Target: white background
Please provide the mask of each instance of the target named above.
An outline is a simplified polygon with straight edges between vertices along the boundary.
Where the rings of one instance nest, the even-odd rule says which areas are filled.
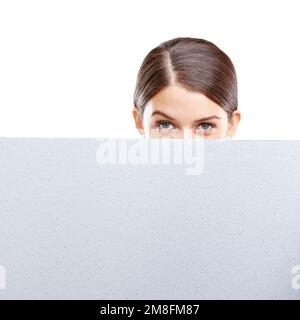
[[[299,1],[201,1],[155,0],[105,1],[75,0],[28,1],[0,0],[0,137],[89,137],[93,138],[114,137],[138,137],[131,114],[133,103],[133,94],[137,72],[144,56],[153,48],[163,41],[180,36],[203,38],[213,42],[229,55],[236,67],[239,84],[239,107],[243,116],[235,139],[300,139],[300,108],[299,97],[300,51],[299,41],[300,19]]]

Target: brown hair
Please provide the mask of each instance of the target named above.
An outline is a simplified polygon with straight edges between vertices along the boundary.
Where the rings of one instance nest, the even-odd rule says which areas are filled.
[[[178,37],[162,43],[153,49],[146,55],[138,72],[134,96],[134,106],[138,108],[140,116],[142,116],[146,105],[149,100],[162,89],[170,85],[175,84],[179,85],[190,91],[202,93],[225,110],[230,120],[233,111],[237,109],[238,101],[237,79],[235,69],[233,64],[229,57],[213,43],[203,39],[184,37]]]

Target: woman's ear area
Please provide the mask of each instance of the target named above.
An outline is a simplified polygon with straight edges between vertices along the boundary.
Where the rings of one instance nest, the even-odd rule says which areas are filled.
[[[228,137],[231,138],[233,137],[236,131],[239,124],[241,118],[241,114],[239,110],[235,110],[232,114],[231,119],[230,117],[229,124],[227,134]]]
[[[138,108],[134,106],[133,111],[132,109],[132,113],[135,123],[135,125],[138,131],[141,135],[144,135],[143,120],[141,116]]]

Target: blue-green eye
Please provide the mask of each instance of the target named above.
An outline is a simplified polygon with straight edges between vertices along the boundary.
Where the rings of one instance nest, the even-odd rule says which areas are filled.
[[[214,127],[212,124],[208,123],[203,123],[201,124],[200,124],[198,128],[200,127],[200,129],[207,130]]]
[[[158,124],[158,128],[161,129],[171,129],[173,127],[171,123],[169,122],[162,122]]]

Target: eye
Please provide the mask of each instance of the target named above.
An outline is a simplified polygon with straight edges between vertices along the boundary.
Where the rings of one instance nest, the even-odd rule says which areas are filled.
[[[197,128],[199,128],[205,131],[209,130],[210,129],[215,127],[215,125],[211,123],[204,123],[200,124]]]
[[[157,124],[157,126],[158,128],[163,130],[164,129],[171,129],[175,127],[169,122],[164,121],[166,122],[161,122]]]

